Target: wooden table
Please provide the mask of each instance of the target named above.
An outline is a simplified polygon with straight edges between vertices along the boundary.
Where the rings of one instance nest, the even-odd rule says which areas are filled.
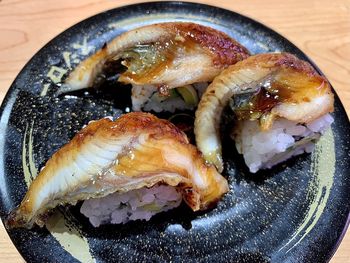
[[[243,0],[214,0],[193,1],[215,5],[241,13],[257,20],[272,28],[289,39],[311,57],[330,80],[345,106],[348,114],[350,113],[350,0],[315,0],[311,1],[297,0],[291,1],[269,0],[262,1],[258,0],[249,1]],[[73,1],[67,0],[0,0],[0,101],[3,99],[11,83],[24,65],[44,44],[67,28],[81,20],[105,10],[132,3],[141,2],[130,0],[77,0]],[[12,263],[17,262],[23,262],[23,260],[13,245],[2,225],[0,225],[0,262]],[[350,262],[350,230],[348,232],[331,262],[336,263]]]

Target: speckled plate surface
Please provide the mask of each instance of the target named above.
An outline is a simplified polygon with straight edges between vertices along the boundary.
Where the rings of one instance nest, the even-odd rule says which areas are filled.
[[[249,174],[243,163],[242,157],[237,154],[231,141],[226,137],[224,152],[226,167],[224,174],[230,183],[230,191],[214,209],[200,213],[192,213],[186,206],[156,216],[148,222],[132,222],[125,225],[109,225],[94,229],[80,213],[78,207],[57,210],[47,223],[47,228],[27,230],[19,229],[9,231],[9,235],[24,258],[29,262],[139,262],[323,262],[330,259],[346,230],[350,205],[350,158],[349,121],[339,100],[336,96],[334,115],[335,121],[331,129],[318,143],[314,153],[297,157],[269,171]],[[165,21],[192,21],[213,27],[226,32],[244,45],[253,53],[273,51],[287,51],[307,60],[304,54],[286,39],[257,22],[229,11],[205,5],[175,2],[159,2],[127,6],[102,13],[86,20],[69,29],[50,42],[34,56],[21,72],[11,87],[1,107],[0,174],[0,187],[1,191],[0,210],[2,219],[21,201],[31,181],[50,156],[71,138],[87,121],[110,115],[116,115],[130,105],[130,89],[106,89],[105,93],[84,94],[55,98],[53,94],[60,88],[60,83],[71,69],[106,42],[124,31],[147,24]]]

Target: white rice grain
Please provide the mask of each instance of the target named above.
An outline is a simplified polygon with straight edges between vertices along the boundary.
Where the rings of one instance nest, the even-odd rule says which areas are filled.
[[[314,143],[309,142],[303,145],[296,147],[292,151],[288,152],[294,144],[302,138],[314,135],[317,133],[323,134],[330,126],[333,121],[331,114],[326,114],[312,122],[304,125],[284,119],[279,119],[275,121],[272,128],[268,131],[261,131],[258,125],[258,121],[242,121],[236,128],[233,134],[238,152],[244,156],[245,162],[253,174],[260,169],[269,168],[294,156],[305,152],[310,153],[314,148]],[[286,152],[278,158],[274,158],[279,154],[283,153]]]
[[[101,198],[90,199],[84,201],[81,207],[80,212],[89,218],[90,223],[95,227],[108,223],[117,224],[125,223],[132,220],[144,220],[148,221],[154,215],[161,212],[166,211],[179,206],[182,200],[182,196],[174,187],[166,185],[156,185],[150,188],[143,188],[134,190],[124,193],[114,193]]]

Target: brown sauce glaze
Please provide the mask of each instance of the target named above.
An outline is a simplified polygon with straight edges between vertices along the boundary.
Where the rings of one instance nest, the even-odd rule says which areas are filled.
[[[289,68],[281,68],[274,76],[272,80],[266,81],[256,94],[255,94],[243,105],[235,109],[236,114],[238,119],[256,119],[260,118],[262,114],[267,114],[276,106],[281,103],[289,103],[298,104],[304,102],[310,102],[312,98],[320,96],[329,91],[330,88],[328,82],[326,82],[322,76],[316,76],[310,77],[307,72],[299,72]]]
[[[127,78],[139,83],[147,83],[156,78],[170,67],[177,67],[173,63],[175,58],[187,56],[193,52],[198,52],[206,54],[211,58],[215,67],[224,68],[248,57],[249,53],[246,48],[241,45],[236,41],[224,33],[201,25],[190,23],[171,23],[163,25],[170,33],[169,37],[166,38],[153,43],[145,44],[150,46],[149,52],[153,52],[154,56],[149,60],[133,61],[141,65],[138,70],[128,70],[121,76]],[[126,63],[124,65],[128,67],[132,67],[132,60],[130,64]]]
[[[212,28],[204,27],[204,26],[192,23],[177,23],[179,24],[174,24],[174,28],[179,34],[187,39],[191,39],[195,42],[208,49],[211,53],[213,57],[213,62],[215,66],[224,68],[237,62],[249,57],[249,53],[247,49],[236,41],[224,33],[216,30]]]
[[[132,80],[136,82],[143,83],[147,83],[158,77],[162,73],[172,66],[173,62],[176,57],[185,56],[195,49],[198,44],[193,41],[193,39],[186,37],[186,38],[176,35],[171,39],[166,40],[159,42],[149,44],[151,47],[149,52],[154,52],[152,58],[147,60],[140,58],[140,61],[132,61],[125,63],[125,66],[129,67],[133,66],[131,64],[136,62],[136,63],[144,65],[138,70],[129,70],[122,74],[123,76]]]

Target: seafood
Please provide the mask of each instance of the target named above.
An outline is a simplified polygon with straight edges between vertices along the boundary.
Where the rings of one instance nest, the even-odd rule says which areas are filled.
[[[48,211],[59,205],[75,204],[79,201],[94,198],[102,198],[114,193],[122,194],[142,188],[149,188],[159,185],[173,186],[176,190],[169,201],[176,201],[176,191],[193,211],[203,210],[214,204],[228,191],[228,185],[226,179],[219,174],[213,166],[208,166],[197,149],[189,143],[186,135],[168,121],[160,119],[151,114],[138,112],[126,114],[114,121],[106,118],[91,122],[76,135],[73,139],[54,154],[47,162],[45,166],[34,180],[19,207],[11,212],[6,222],[7,227],[24,227],[31,228],[35,223],[43,227]]]
[[[133,110],[140,110],[156,92],[156,102],[174,99],[174,95],[182,95],[181,90],[179,94],[169,91],[174,88],[183,87],[197,83],[208,83],[225,68],[249,56],[248,50],[223,32],[198,24],[185,22],[170,22],[149,25],[126,32],[118,36],[102,48],[79,64],[69,75],[64,84],[58,93],[68,92],[94,86],[108,74],[118,75],[118,81],[127,84],[132,84],[132,88]],[[179,104],[179,96],[175,96],[175,104]],[[180,103],[180,108],[185,108],[186,103]],[[193,104],[189,104],[187,108],[192,108]],[[182,101],[187,102],[185,97]]]
[[[259,130],[266,132],[272,128],[275,120],[285,119],[298,124],[308,124],[333,111],[334,100],[330,85],[324,77],[319,75],[310,64],[288,53],[266,53],[252,56],[224,70],[211,84],[203,95],[196,112],[195,131],[197,146],[208,162],[215,164],[219,171],[223,170],[223,166],[219,128],[223,108],[230,103],[238,124],[246,121],[255,121]],[[329,125],[332,121],[327,121]],[[236,131],[235,134],[241,133]]]

